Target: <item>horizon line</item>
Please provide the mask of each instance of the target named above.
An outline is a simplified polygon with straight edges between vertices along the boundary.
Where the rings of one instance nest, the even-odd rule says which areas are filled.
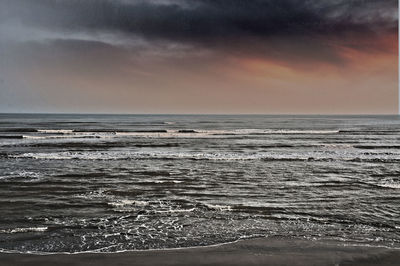
[[[88,112],[84,112],[80,113],[76,112],[0,112],[0,115],[62,115],[145,115],[164,116],[171,115],[182,116],[186,115],[190,116],[201,115],[215,115],[228,116],[232,115],[243,116],[248,115],[263,116],[261,115],[270,116],[400,116],[400,109],[398,113],[120,113]]]

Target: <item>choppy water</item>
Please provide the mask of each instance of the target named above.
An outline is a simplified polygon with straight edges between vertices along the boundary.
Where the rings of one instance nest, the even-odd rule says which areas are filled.
[[[393,116],[348,116],[221,116],[77,115],[3,115],[0,120],[0,249],[27,252],[43,252],[116,251],[122,250],[185,247],[222,243],[246,237],[272,236],[338,239],[368,244],[400,248],[400,118]]]

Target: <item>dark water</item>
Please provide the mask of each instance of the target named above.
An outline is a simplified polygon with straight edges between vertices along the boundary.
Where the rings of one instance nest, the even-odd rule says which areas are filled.
[[[365,117],[313,116],[230,116],[60,115],[2,115],[0,120],[0,250],[37,251],[44,252],[115,251],[131,249],[151,249],[196,246],[222,243],[247,237],[266,236],[303,237],[313,239],[336,239],[364,244],[400,247],[400,119],[394,116]]]

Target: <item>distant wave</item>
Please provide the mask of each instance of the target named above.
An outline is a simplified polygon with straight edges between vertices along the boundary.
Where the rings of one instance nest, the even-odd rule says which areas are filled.
[[[61,135],[43,136],[23,135],[22,138],[27,139],[58,139],[75,138],[101,138],[101,136],[95,135],[81,135],[69,136]]]
[[[25,138],[48,138],[61,137],[80,136],[95,135],[102,136],[109,135],[124,136],[149,137],[153,136],[158,137],[171,137],[179,135],[186,137],[190,136],[192,134],[198,137],[204,136],[221,135],[253,135],[286,134],[291,134],[295,135],[302,134],[306,134],[310,135],[315,134],[335,134],[339,133],[339,130],[297,130],[275,129],[246,129],[224,130],[211,130],[191,129],[184,128],[180,129],[139,129],[135,130],[113,129],[8,129],[2,130],[2,132],[13,133],[37,133],[39,134],[28,135],[24,135]],[[64,136],[56,136],[58,135],[66,135]]]
[[[33,133],[28,135],[23,135],[24,138],[37,138],[41,137],[45,138],[64,137],[68,138],[73,136],[80,137],[89,136],[87,135],[103,136],[134,137],[157,137],[161,138],[166,137],[175,137],[179,136],[184,137],[190,137],[191,135],[196,137],[215,136],[223,136],[236,135],[240,136],[245,135],[328,135],[336,134],[341,135],[387,135],[400,134],[400,131],[394,130],[354,130],[332,129],[256,129],[244,129],[222,130],[211,130],[184,128],[176,129],[154,128],[134,129],[114,128],[110,129],[106,128],[88,128],[62,129],[46,129],[24,128],[2,128],[0,132],[9,133]],[[7,138],[7,137],[18,136],[19,139],[21,135],[1,135],[0,137]]]
[[[354,146],[350,144],[339,144],[319,143],[308,143],[310,144],[302,143],[291,143],[293,144],[285,143],[273,143],[269,144],[241,144],[237,146],[241,148],[254,149],[261,149],[282,148],[297,148],[295,149],[302,148],[327,148],[344,149],[353,148]]]
[[[328,153],[322,152],[300,152],[296,153],[268,152],[246,153],[202,153],[180,152],[164,152],[160,151],[150,152],[137,152],[115,151],[109,151],[105,152],[97,151],[71,152],[38,153],[25,153],[21,154],[7,155],[8,158],[25,158],[38,159],[61,160],[131,160],[154,159],[181,159],[204,160],[224,160],[228,161],[243,160],[254,160],[275,161],[280,160],[285,161],[352,161],[356,162],[360,161],[373,162],[395,162],[400,161],[400,154],[376,153],[350,153],[332,152]]]
[[[36,131],[40,133],[55,134],[70,134],[74,132],[73,130],[67,129],[40,129]]]
[[[323,130],[282,129],[244,129],[222,130],[183,129],[164,129],[137,129],[133,130],[115,129],[18,129],[7,131],[6,135],[0,135],[0,139],[30,139],[34,140],[57,139],[102,138],[189,138],[216,138],[237,137],[252,136],[275,135],[301,135],[305,136],[310,135],[329,135],[352,134],[355,132],[364,133],[365,135],[374,134],[378,134],[386,135],[394,133],[396,131],[369,131]],[[357,145],[356,148],[363,149],[379,149],[379,146],[365,145]],[[383,145],[382,148],[389,149],[400,149],[400,146],[395,146]],[[7,133],[28,133],[22,135],[18,134],[12,135]]]

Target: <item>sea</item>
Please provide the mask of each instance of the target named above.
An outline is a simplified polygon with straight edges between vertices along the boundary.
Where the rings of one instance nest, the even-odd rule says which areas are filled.
[[[400,248],[400,116],[294,116],[272,115],[108,115],[60,114],[0,114],[0,252],[45,253],[112,252],[131,250],[165,249],[214,245],[250,238],[263,237],[301,238],[313,240],[332,240],[355,244]]]

